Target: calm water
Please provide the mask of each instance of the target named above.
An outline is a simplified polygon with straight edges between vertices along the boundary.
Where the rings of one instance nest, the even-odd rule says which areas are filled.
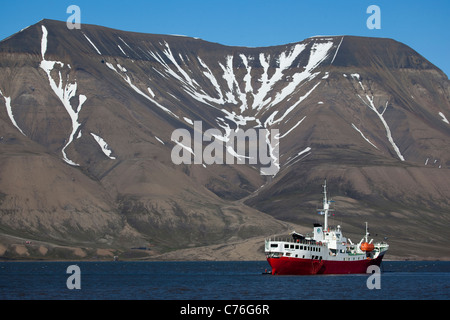
[[[125,300],[135,299],[152,300],[252,300],[355,299],[401,299],[448,300],[450,296],[450,262],[429,261],[399,262],[383,262],[380,280],[381,288],[369,290],[367,286],[368,274],[336,276],[332,275],[312,276],[274,276],[261,274],[270,266],[264,261],[256,262],[33,262],[0,262],[0,299],[52,300],[82,299]],[[80,279],[81,289],[68,290],[66,283],[71,274],[66,273],[68,266],[77,264],[80,269]]]

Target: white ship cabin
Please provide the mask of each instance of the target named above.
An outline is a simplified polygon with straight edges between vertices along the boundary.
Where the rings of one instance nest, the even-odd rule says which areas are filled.
[[[319,224],[314,224],[313,235],[304,235],[294,232],[291,233],[291,238],[287,239],[276,238],[266,239],[265,244],[265,251],[268,258],[286,257],[306,259],[327,260],[352,261],[363,260],[369,258],[374,258],[381,250],[381,248],[374,248],[372,252],[362,251],[360,247],[363,239],[358,244],[354,244],[351,240],[344,237],[340,225],[335,228],[328,228],[324,230],[323,226]]]

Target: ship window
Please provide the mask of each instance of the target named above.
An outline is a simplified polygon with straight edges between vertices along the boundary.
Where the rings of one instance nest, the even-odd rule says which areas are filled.
[[[290,246],[291,249],[294,249],[295,246],[292,244]]]
[[[278,244],[271,244],[272,249],[273,248],[277,248],[278,246]]]
[[[295,249],[299,249],[299,245],[297,245],[296,244]]]
[[[284,248],[289,248],[289,246],[290,245],[286,244],[285,243]]]

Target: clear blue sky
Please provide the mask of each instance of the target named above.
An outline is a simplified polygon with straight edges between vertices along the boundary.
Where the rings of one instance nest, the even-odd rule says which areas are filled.
[[[0,39],[4,39],[14,33],[45,18],[66,21],[71,15],[65,12],[70,4],[78,5],[81,10],[81,23],[94,24],[129,31],[164,34],[181,34],[227,45],[247,46],[251,47],[276,45],[297,42],[314,35],[354,35],[392,38],[410,46],[450,76],[450,0],[369,0],[205,0],[130,0],[126,1],[84,0],[44,0],[2,0],[0,6]],[[378,5],[381,10],[381,30],[371,30],[366,27],[366,22],[370,15],[366,11],[371,4]]]

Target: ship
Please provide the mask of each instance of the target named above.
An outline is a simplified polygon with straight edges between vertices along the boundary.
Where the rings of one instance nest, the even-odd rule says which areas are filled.
[[[365,234],[358,243],[354,243],[348,238],[344,237],[341,226],[331,227],[328,224],[328,217],[334,210],[329,207],[333,201],[328,199],[326,179],[323,186],[323,199],[322,208],[318,209],[318,213],[324,216],[324,224],[314,223],[313,233],[305,235],[293,231],[288,239],[272,238],[265,239],[265,254],[268,262],[271,267],[269,274],[276,275],[305,275],[328,274],[351,274],[366,273],[369,267],[373,265],[380,267],[383,258],[390,246],[384,241],[374,243],[373,239],[369,240],[370,235],[367,221],[365,224]]]

